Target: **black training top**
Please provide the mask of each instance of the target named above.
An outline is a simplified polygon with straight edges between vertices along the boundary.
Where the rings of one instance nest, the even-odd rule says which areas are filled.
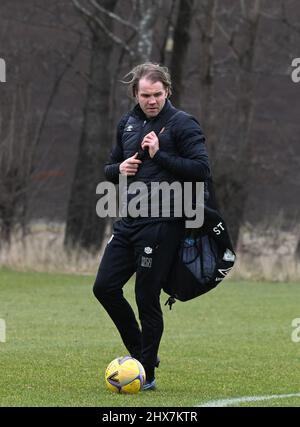
[[[156,117],[148,119],[138,104],[128,113],[123,116],[118,124],[117,135],[117,143],[111,152],[109,159],[105,166],[105,175],[108,181],[119,183],[119,166],[126,159],[139,152],[142,162],[135,176],[127,177],[128,185],[138,181],[146,184],[148,191],[148,198],[153,200],[153,188],[150,183],[159,183],[166,182],[170,184],[176,182],[181,184],[185,182],[206,182],[210,175],[209,161],[205,144],[205,138],[198,122],[194,117],[173,107],[168,99],[162,110]],[[154,130],[159,137],[159,149],[152,159],[147,151],[141,152],[141,143],[144,136]],[[162,220],[160,208],[158,218],[139,218],[144,222],[155,220]],[[127,201],[135,197],[124,192],[123,196]],[[171,213],[171,219],[175,219],[173,213]],[[173,200],[171,194],[171,205]],[[163,218],[165,220],[170,218]]]

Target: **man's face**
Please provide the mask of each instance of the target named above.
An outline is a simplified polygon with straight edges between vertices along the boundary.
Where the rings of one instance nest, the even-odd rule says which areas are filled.
[[[138,89],[136,94],[136,98],[142,110],[148,118],[152,118],[157,116],[164,106],[168,94],[162,82],[159,81],[154,83],[146,78],[139,79]]]

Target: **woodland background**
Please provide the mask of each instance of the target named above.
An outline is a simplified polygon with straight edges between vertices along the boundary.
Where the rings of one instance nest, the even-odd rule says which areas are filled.
[[[54,271],[95,272],[104,246],[110,233],[112,221],[97,218],[95,208],[98,197],[95,191],[97,184],[104,179],[103,166],[114,143],[117,120],[134,104],[120,80],[134,65],[149,60],[169,66],[173,82],[172,104],[198,117],[205,134],[219,203],[230,228],[238,255],[238,264],[234,274],[244,277],[284,280],[295,280],[300,278],[300,203],[300,157],[299,138],[300,85],[291,80],[292,60],[300,56],[300,2],[295,0],[53,0],[0,0],[0,57],[6,61],[6,82],[0,85],[0,264],[15,268]]]

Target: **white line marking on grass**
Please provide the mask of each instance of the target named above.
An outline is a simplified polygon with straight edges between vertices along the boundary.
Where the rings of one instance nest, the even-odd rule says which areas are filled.
[[[225,407],[233,404],[237,404],[247,402],[251,402],[268,400],[277,399],[281,399],[293,397],[300,397],[300,393],[295,393],[291,394],[272,395],[262,396],[248,396],[236,398],[227,399],[219,400],[212,400],[200,405],[196,405],[199,407]]]

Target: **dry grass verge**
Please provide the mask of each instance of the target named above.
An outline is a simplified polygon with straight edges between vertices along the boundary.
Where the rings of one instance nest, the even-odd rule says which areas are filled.
[[[64,232],[64,224],[37,222],[31,225],[29,234],[24,238],[18,233],[14,234],[10,247],[1,247],[0,252],[0,266],[5,266],[16,270],[31,271],[61,272],[79,274],[95,274],[105,245],[110,235],[108,230],[103,248],[95,255],[83,250],[74,249],[68,253],[63,246]],[[300,281],[300,261],[296,254],[296,250],[299,239],[299,228],[295,227],[294,231],[278,231],[278,228],[263,228],[244,226],[241,232],[237,251],[238,259],[230,278],[243,279],[278,281]]]

